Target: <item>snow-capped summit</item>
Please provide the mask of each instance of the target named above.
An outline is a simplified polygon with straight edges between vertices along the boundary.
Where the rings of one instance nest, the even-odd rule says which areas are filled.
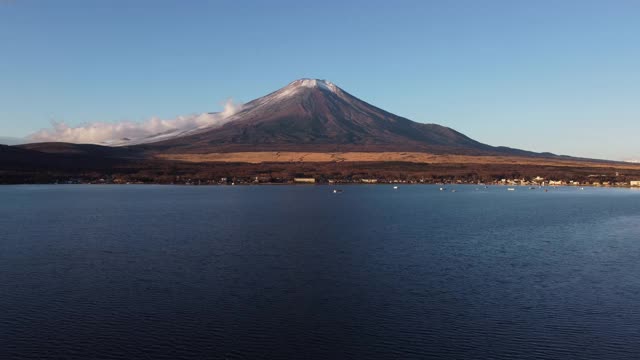
[[[317,79],[312,79],[305,78],[294,81],[288,85],[294,87],[298,87],[319,88],[324,89],[336,93],[340,89],[336,85],[329,81],[325,80]]]
[[[325,80],[304,78],[293,81],[286,86],[262,98],[266,102],[274,100],[279,100],[296,95],[303,91],[313,90],[317,89],[326,91],[338,95],[342,95],[343,91],[333,83]]]

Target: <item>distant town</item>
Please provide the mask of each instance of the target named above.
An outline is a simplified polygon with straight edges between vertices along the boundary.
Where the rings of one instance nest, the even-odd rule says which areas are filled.
[[[217,179],[205,179],[176,177],[174,181],[154,181],[150,179],[133,179],[125,177],[113,177],[109,176],[95,179],[82,178],[78,177],[53,181],[52,184],[153,184],[184,185],[194,186],[211,185],[243,185],[296,184],[319,185],[360,184],[461,184],[524,186],[544,187],[548,186],[605,187],[640,187],[640,179],[625,181],[608,180],[606,175],[590,175],[589,181],[564,180],[546,179],[539,176],[532,179],[521,178],[517,179],[496,179],[489,181],[483,181],[463,179],[427,179],[423,178],[415,179],[363,178],[356,177],[335,179],[331,178],[315,177],[275,178],[266,176],[244,177],[221,177]]]

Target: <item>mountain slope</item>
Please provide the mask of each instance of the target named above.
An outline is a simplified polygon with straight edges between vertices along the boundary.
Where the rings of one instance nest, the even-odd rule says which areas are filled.
[[[132,158],[130,150],[105,147],[93,145],[85,145],[62,143],[41,143],[15,146],[0,145],[0,172],[19,169],[45,172],[49,170],[71,170],[75,171],[97,169],[107,169],[117,164],[128,163]]]
[[[477,155],[508,154],[516,150],[489,146],[476,141],[450,128],[434,124],[418,123],[382,110],[355,97],[328,81],[309,79],[300,79],[279,90],[245,104],[242,110],[230,117],[224,126],[213,129],[201,129],[188,135],[141,146],[148,151],[170,153],[201,153],[245,151],[418,151],[440,154],[473,154]],[[535,154],[527,152],[517,151],[518,153]]]
[[[140,151],[130,147],[114,147],[91,144],[80,144],[57,142],[44,142],[42,143],[32,143],[13,146],[12,148],[35,151],[40,153],[61,155],[80,156],[99,158],[137,158],[141,157]]]

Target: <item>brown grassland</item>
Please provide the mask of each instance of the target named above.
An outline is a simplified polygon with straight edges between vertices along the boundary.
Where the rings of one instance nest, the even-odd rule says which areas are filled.
[[[157,155],[157,159],[197,163],[247,163],[251,164],[272,163],[291,163],[372,162],[401,162],[423,164],[499,164],[572,167],[611,168],[613,163],[587,160],[583,161],[573,158],[568,159],[556,158],[541,158],[510,156],[480,156],[458,155],[440,155],[416,152],[333,152],[329,153],[313,152],[231,152],[229,153],[185,154],[167,154]],[[640,164],[624,163],[616,163],[615,169],[640,170]]]

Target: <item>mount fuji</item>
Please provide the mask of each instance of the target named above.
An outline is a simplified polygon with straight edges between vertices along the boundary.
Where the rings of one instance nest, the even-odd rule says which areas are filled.
[[[357,98],[329,81],[316,79],[299,79],[276,91],[245,104],[241,110],[211,127],[204,126],[193,130],[151,137],[143,145],[139,140],[137,147],[156,153],[196,153],[262,151],[310,151],[317,152],[360,151],[367,152],[400,151],[427,152],[437,154],[490,155],[494,154],[523,155],[541,155],[535,153],[501,147],[493,147],[474,140],[450,128],[441,125],[420,123],[392,114]]]

